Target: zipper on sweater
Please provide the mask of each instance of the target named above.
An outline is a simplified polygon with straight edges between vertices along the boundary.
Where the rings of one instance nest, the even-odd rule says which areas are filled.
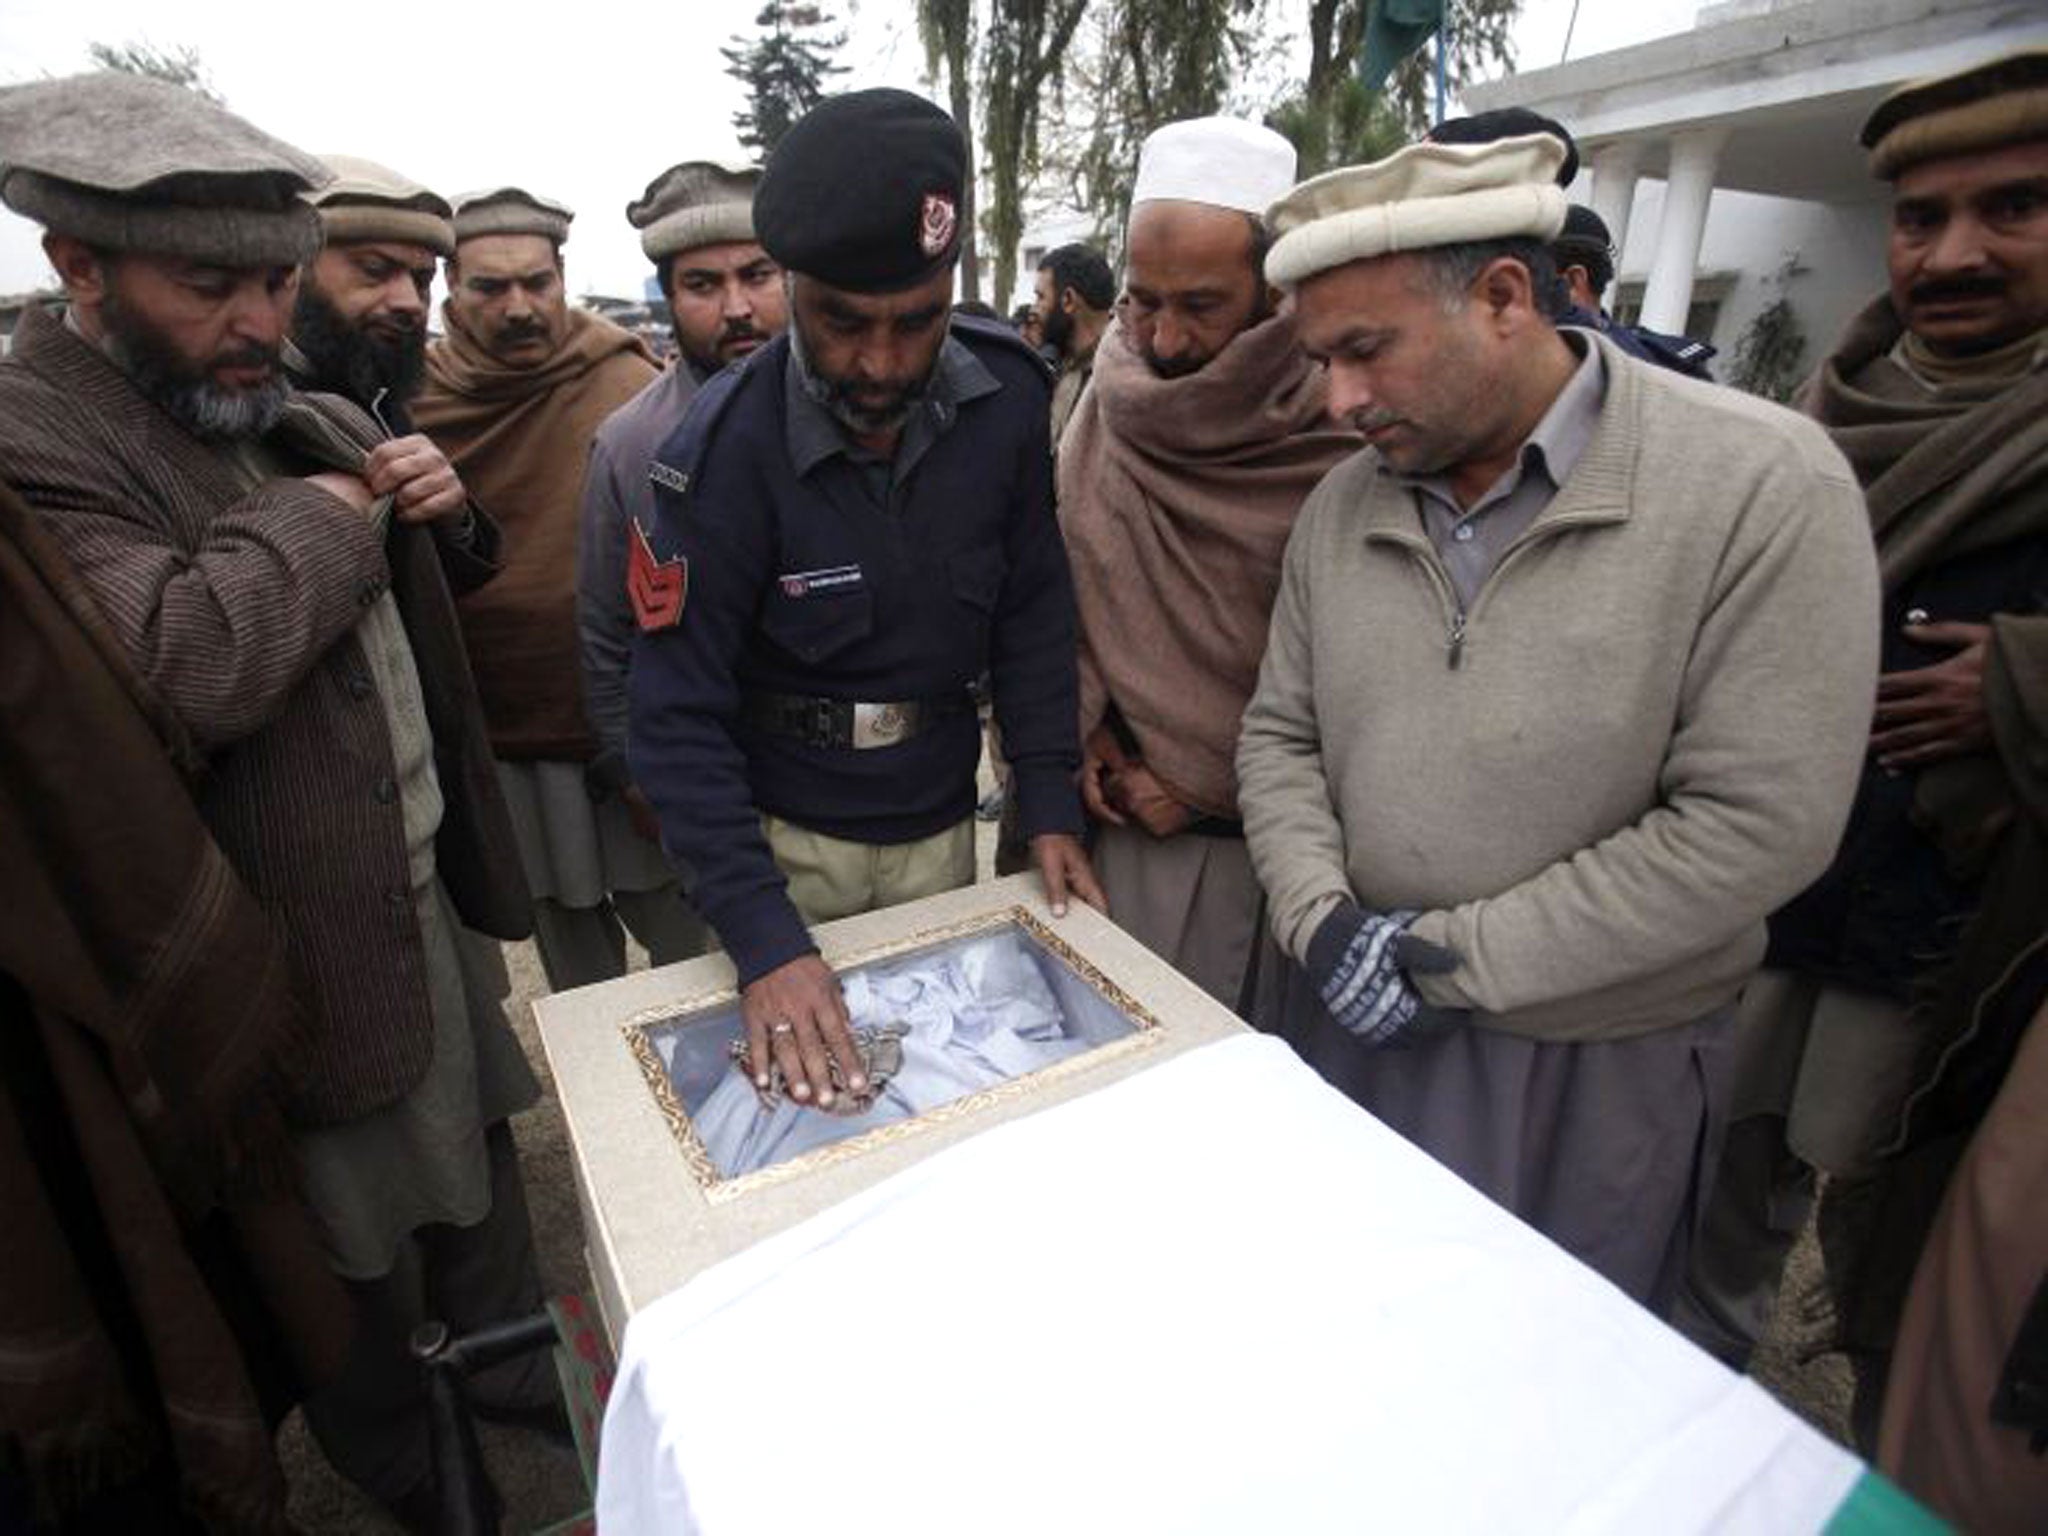
[[[1470,607],[1459,611],[1452,626],[1450,666],[1455,669],[1459,664],[1468,617],[1478,611],[1510,566],[1528,551],[1555,535],[1593,521],[1589,518],[1569,516],[1539,528],[1527,531],[1503,553],[1474,596]]]
[[[1446,656],[1448,669],[1457,670],[1461,666],[1467,626],[1467,613],[1433,549],[1424,539],[1381,535],[1378,536],[1405,549],[1422,568],[1428,581],[1435,589],[1446,613]]]

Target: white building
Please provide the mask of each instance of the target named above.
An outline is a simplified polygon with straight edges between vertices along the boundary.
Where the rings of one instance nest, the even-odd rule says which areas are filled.
[[[1710,341],[1727,357],[1752,319],[1783,292],[1806,332],[1808,366],[1830,345],[1849,317],[1884,287],[1887,188],[1870,176],[1857,136],[1870,109],[1889,91],[1910,79],[1950,72],[2018,48],[2048,45],[2048,4],[2041,0],[1730,0],[1701,6],[1690,32],[1467,88],[1463,101],[1470,112],[1522,105],[1563,122],[1578,139],[1583,167],[1571,193],[1600,212],[1622,253],[1609,309],[1651,327]]]

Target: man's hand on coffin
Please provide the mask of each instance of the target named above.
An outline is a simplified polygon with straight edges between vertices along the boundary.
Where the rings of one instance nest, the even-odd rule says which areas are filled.
[[[829,1108],[835,1099],[830,1062],[837,1061],[848,1092],[859,1094],[866,1088],[866,1079],[838,979],[817,954],[808,954],[766,973],[742,990],[742,1011],[749,1044],[749,1063],[757,1090],[770,1086],[770,1059],[780,1068],[789,1096],[799,1103]]]
[[[1109,912],[1107,898],[1095,876],[1087,854],[1078,838],[1066,833],[1048,833],[1033,837],[1030,844],[1034,860],[1041,874],[1048,903],[1055,916],[1065,916],[1067,909],[1067,898],[1070,893],[1105,914]]]
[[[1884,674],[1879,678],[1870,749],[1883,767],[1894,770],[1917,767],[1946,758],[1990,749],[1991,739],[1983,688],[1985,661],[1991,634],[1989,625],[1957,622],[1907,624],[1904,631],[1908,639],[1931,648],[1954,647],[1956,653],[1936,665]]]
[[[1319,926],[1307,950],[1306,969],[1336,1023],[1367,1045],[1378,1047],[1406,1045],[1462,1025],[1470,1019],[1466,1010],[1439,1008],[1426,1002],[1412,985],[1412,974],[1441,974],[1455,968],[1459,958],[1449,950],[1408,933],[1413,912],[1373,913],[1347,901],[1332,911]]]

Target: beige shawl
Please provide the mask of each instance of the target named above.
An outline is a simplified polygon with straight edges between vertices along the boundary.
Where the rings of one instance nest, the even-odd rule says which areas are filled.
[[[1113,701],[1152,772],[1185,804],[1214,816],[1238,815],[1234,757],[1242,712],[1255,686],[1286,542],[1302,502],[1328,469],[1360,448],[1360,438],[1327,423],[1325,373],[1302,353],[1291,313],[1283,311],[1237,336],[1200,372],[1178,379],[1157,378],[1115,325],[1105,334],[1096,353],[1093,376],[1059,447],[1059,499],[1080,616],[1081,732],[1086,740]]]

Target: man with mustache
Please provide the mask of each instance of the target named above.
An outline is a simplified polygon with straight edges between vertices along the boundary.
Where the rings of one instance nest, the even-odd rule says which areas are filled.
[[[1094,354],[1093,379],[1058,447],[1058,495],[1080,617],[1082,796],[1095,824],[1094,862],[1119,923],[1228,1007],[1252,1011],[1243,989],[1259,934],[1260,891],[1244,844],[1233,765],[1240,718],[1257,676],[1286,539],[1302,502],[1326,472],[1359,447],[1357,435],[1327,420],[1325,371],[1302,352],[1292,312],[1268,285],[1261,267],[1270,242],[1263,212],[1293,184],[1295,150],[1270,128],[1215,116],[1161,126],[1142,145],[1129,222],[1125,306]]]
[[[407,1335],[428,1311],[464,1331],[526,1315],[541,1301],[509,1115],[535,1101],[538,1088],[494,1001],[469,987],[456,938],[462,925],[508,940],[529,931],[522,878],[454,615],[451,587],[488,573],[460,484],[343,399],[294,391],[279,360],[303,265],[321,250],[321,218],[300,196],[330,179],[325,167],[183,88],[114,72],[0,89],[0,198],[46,227],[44,249],[67,295],[62,318],[32,310],[0,370],[0,464],[99,606],[104,635],[168,716],[199,815],[236,874],[280,931],[308,1017],[246,1113],[219,1132],[215,1156],[245,1158],[267,1108],[282,1107],[290,1155],[237,1166],[252,1188],[295,1182],[316,1219],[327,1263],[345,1284],[356,1334],[345,1369],[306,1402],[309,1424],[334,1464],[419,1529],[432,1522],[426,1415]],[[545,1363],[519,1362],[476,1384],[493,1410],[560,1413]],[[192,925],[217,913],[220,891],[195,884],[183,898]],[[172,938],[151,961],[170,986],[191,959]],[[138,1116],[153,1124],[162,1110],[131,1084]]]
[[[1283,1022],[1314,1065],[1372,1113],[1655,1311],[1674,1300],[1728,1100],[1723,1066],[1735,999],[1762,954],[1765,917],[1825,866],[1849,809],[1875,675],[1876,573],[1850,467],[1811,421],[1755,398],[1698,384],[1628,356],[1604,336],[1554,323],[1560,297],[1549,246],[1566,218],[1558,141],[1540,132],[1477,145],[1415,144],[1382,161],[1310,179],[1275,207],[1267,277],[1293,294],[1303,347],[1328,364],[1330,410],[1370,445],[1326,476],[1301,510],[1287,548],[1259,683],[1244,716],[1236,766],[1249,849],[1286,954]]]
[[[569,307],[561,251],[574,215],[560,204],[513,186],[458,198],[454,211],[455,252],[447,264],[446,335],[427,349],[427,377],[413,414],[503,529],[500,575],[461,601],[462,624],[532,894],[536,944],[551,987],[561,991],[623,973],[628,930],[660,964],[701,951],[701,928],[679,901],[676,882],[658,846],[639,834],[625,799],[615,793],[594,800],[587,774],[602,750],[584,709],[576,573],[584,473],[593,440],[604,422],[658,376],[638,338],[587,310]]]
[[[682,421],[704,380],[778,336],[786,326],[782,272],[755,239],[751,206],[759,170],[692,160],[664,170],[626,210],[668,300],[679,352],[676,362],[603,423],[592,446],[582,497],[578,613],[587,714],[602,748],[585,773],[593,796],[621,799],[641,837],[659,846],[659,822],[627,771],[627,677],[635,622],[625,580],[632,530],[646,534],[653,526],[654,494],[647,472],[656,452]]]
[[[370,412],[399,437],[412,435],[409,405],[424,377],[429,295],[437,261],[455,254],[450,205],[430,190],[373,161],[329,155],[323,158],[335,179],[307,198],[321,214],[324,247],[303,272],[285,355],[288,368],[299,387],[339,394]]]
[[[656,527],[632,540],[628,575],[639,631],[630,677],[632,774],[656,808],[668,849],[692,871],[692,894],[737,966],[753,1073],[763,1087],[778,1064],[796,1101],[824,1108],[863,1083],[843,998],[806,925],[966,885],[973,881],[979,684],[988,674],[1028,841],[1056,913],[1071,895],[1102,900],[1079,840],[1072,593],[1052,507],[1046,369],[1006,327],[950,315],[966,146],[944,111],[911,93],[881,88],[827,99],[796,123],[774,150],[753,199],[759,241],[787,273],[791,329],[705,385],[684,424],[655,457]]]
[[[1899,1302],[1948,1159],[1989,1102],[2020,1030],[2048,992],[2048,853],[2042,724],[2048,717],[2048,170],[2048,51],[2033,50],[1901,89],[1875,108],[1861,134],[1874,174],[1892,185],[1888,291],[1858,315],[1800,397],[1851,462],[1866,493],[1883,582],[1882,669],[1857,801],[1840,851],[1823,877],[1773,920],[1770,957],[1743,1004],[1741,1100],[1691,1287],[1688,1329],[1729,1359],[1745,1357],[1766,1324],[1786,1254],[1814,1205],[1817,1172],[1829,1176],[1817,1219],[1842,1340],[1858,1373],[1858,1431],[1871,1430]]]

